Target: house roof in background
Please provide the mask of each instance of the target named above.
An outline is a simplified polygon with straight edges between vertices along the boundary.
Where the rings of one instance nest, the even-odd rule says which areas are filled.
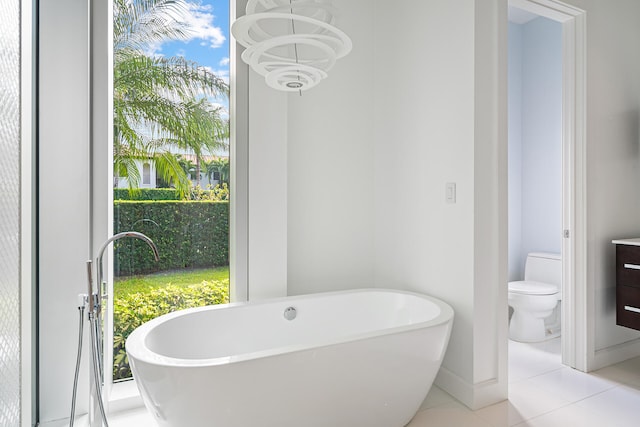
[[[207,162],[209,162],[213,160],[224,159],[228,160],[230,156],[226,155],[203,155],[202,158]],[[196,161],[196,155],[194,154],[187,154],[181,153],[178,155],[187,160],[194,162]]]

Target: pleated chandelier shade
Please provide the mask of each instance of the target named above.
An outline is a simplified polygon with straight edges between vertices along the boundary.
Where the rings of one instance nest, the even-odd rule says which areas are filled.
[[[246,48],[242,55],[243,61],[265,78],[266,83],[274,89],[293,92],[305,91],[313,87],[326,77],[338,59],[348,54],[352,48],[352,42],[346,34],[334,26],[336,11],[329,0],[249,0],[246,9],[246,15],[236,20],[232,25],[231,32],[239,44]]]

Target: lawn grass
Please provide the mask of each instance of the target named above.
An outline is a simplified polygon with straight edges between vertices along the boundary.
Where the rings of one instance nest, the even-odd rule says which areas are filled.
[[[229,279],[229,266],[215,268],[178,270],[140,276],[135,276],[116,278],[114,282],[114,298],[123,297],[129,294],[136,293],[146,293],[152,290],[162,288],[168,285],[172,285],[180,287],[187,287],[191,285],[203,283],[203,281],[212,282],[216,282]]]

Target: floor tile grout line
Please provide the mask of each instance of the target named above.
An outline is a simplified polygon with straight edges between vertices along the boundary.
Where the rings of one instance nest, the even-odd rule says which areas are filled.
[[[556,368],[540,373],[533,375],[533,376],[521,378],[512,382],[510,381],[509,380],[509,384],[514,384],[520,382],[529,380],[554,372],[568,368],[567,366],[563,365]]]
[[[606,389],[584,398],[574,402],[562,406],[550,411],[535,416],[528,419],[525,419],[518,423],[508,427],[517,427],[523,425],[528,425],[530,421],[534,421],[539,418],[540,418],[569,407],[578,405],[578,403],[606,392],[610,391],[615,388],[619,388],[619,385],[615,385],[614,387]],[[608,415],[599,411],[596,411],[592,409],[584,408],[603,417],[607,417]],[[607,427],[623,427],[625,426],[609,425],[608,423]]]

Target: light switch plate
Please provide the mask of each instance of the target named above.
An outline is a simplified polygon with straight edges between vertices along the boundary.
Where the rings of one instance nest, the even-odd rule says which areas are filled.
[[[456,203],[456,183],[446,183],[446,187],[445,196],[446,203],[450,203],[451,204]]]

